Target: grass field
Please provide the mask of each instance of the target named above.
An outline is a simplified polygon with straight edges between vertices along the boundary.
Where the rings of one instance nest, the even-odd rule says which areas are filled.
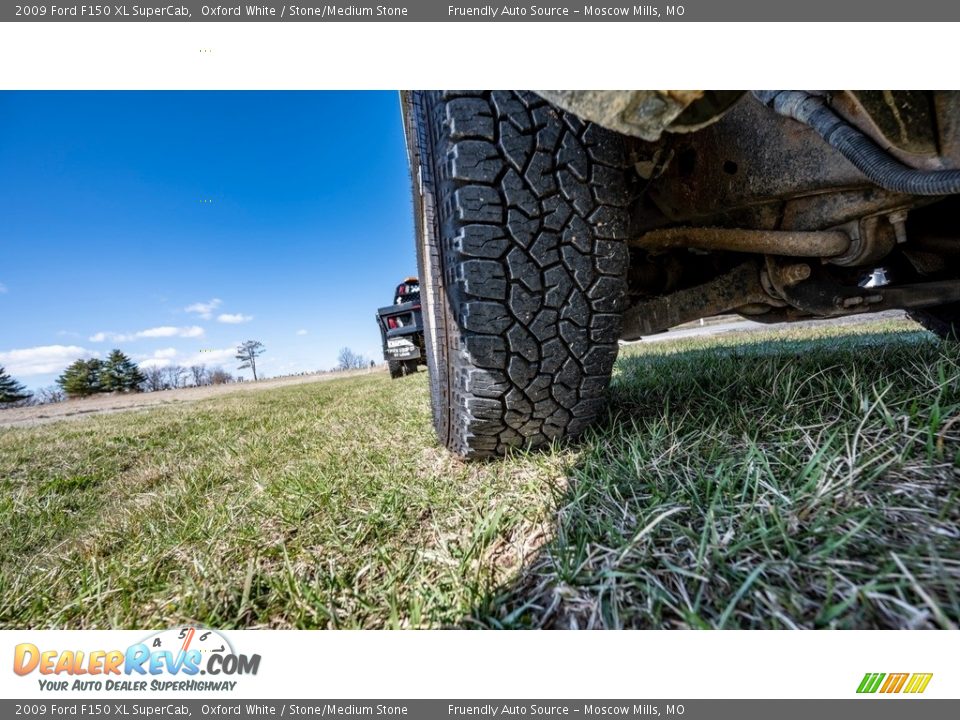
[[[956,627],[960,614],[960,347],[940,343],[904,321],[638,345],[624,349],[616,367],[608,416],[581,443],[482,464],[460,464],[438,448],[431,432],[425,374],[391,382],[385,374],[235,394],[182,405],[0,431],[0,627],[162,627],[185,621],[219,627],[635,627],[639,628]]]

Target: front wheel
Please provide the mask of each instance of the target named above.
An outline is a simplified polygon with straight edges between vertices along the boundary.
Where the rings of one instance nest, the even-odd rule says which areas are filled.
[[[600,413],[616,354],[626,296],[628,201],[626,150],[621,137],[563,112],[530,92],[413,92],[404,93],[404,115],[414,186],[418,258],[434,421],[439,440],[454,453],[469,458],[499,455],[513,447],[539,447],[555,439],[578,435]]]

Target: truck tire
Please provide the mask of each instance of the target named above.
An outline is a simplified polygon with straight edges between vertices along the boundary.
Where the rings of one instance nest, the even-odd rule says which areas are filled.
[[[414,374],[418,372],[418,360],[409,360],[403,362],[403,371],[404,375],[409,375]]]
[[[394,360],[388,360],[388,366],[390,373],[391,379],[396,379],[402,377],[404,374],[404,370],[402,362]]]
[[[620,136],[566,114],[530,92],[453,92],[413,91],[403,94],[406,131],[414,188],[418,256],[434,423],[439,439],[452,452],[467,459],[501,455],[511,448],[533,448],[580,433],[600,414],[616,355],[625,305],[629,192],[625,144]]]
[[[910,317],[941,338],[956,341],[960,340],[960,304],[953,303],[946,305],[920,310],[914,310],[909,313]]]

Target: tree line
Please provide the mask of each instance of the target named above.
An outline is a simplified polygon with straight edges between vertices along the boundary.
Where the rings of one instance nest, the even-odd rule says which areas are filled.
[[[209,368],[201,364],[187,367],[176,365],[162,367],[154,365],[141,368],[119,349],[113,349],[104,361],[98,358],[79,359],[70,364],[56,380],[56,386],[39,390],[32,394],[0,366],[0,405],[42,404],[61,401],[66,398],[80,398],[102,393],[155,391],[193,386],[221,385],[242,380],[219,367]],[[260,341],[248,340],[238,345],[236,357],[241,363],[238,369],[250,369],[256,382],[258,378],[256,360],[266,350]]]
[[[175,365],[166,367],[152,366],[143,370],[145,381],[142,389],[149,391],[155,391],[193,386],[197,387],[204,386],[225,384],[238,381],[238,378],[219,367],[209,369],[204,365],[193,365],[188,367]]]
[[[342,347],[338,354],[338,364],[336,368],[338,370],[360,369],[374,366],[374,362],[369,360],[364,356],[354,352],[350,347]]]
[[[56,381],[63,393],[69,398],[84,397],[100,393],[156,391],[186,387],[224,384],[237,381],[235,377],[221,368],[208,369],[205,365],[195,365],[188,367],[177,365],[139,367],[119,350],[113,350],[106,359],[79,359],[70,365]]]
[[[56,385],[38,389],[32,393],[12,377],[0,365],[0,405],[43,404],[59,402],[65,399],[86,397],[102,393],[153,391],[224,384],[242,381],[243,377],[236,377],[220,367],[208,368],[203,364],[187,366],[176,365],[140,367],[119,349],[113,349],[104,361],[98,358],[78,359],[69,365],[56,380]],[[238,345],[236,357],[240,362],[239,369],[250,369],[254,380],[258,381],[257,358],[266,350],[260,341],[248,340]],[[338,363],[334,370],[345,370],[375,367],[375,362],[345,346],[338,354]]]
[[[137,365],[119,349],[113,349],[105,361],[96,358],[86,359],[79,359],[66,368],[56,382],[68,397],[84,397],[98,393],[121,392],[139,392],[146,382],[146,378]]]

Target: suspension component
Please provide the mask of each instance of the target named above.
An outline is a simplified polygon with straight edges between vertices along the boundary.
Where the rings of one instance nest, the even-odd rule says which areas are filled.
[[[691,248],[798,257],[833,257],[845,255],[851,247],[851,238],[843,230],[814,231],[777,231],[722,228],[703,228],[680,227],[652,230],[629,242],[633,245],[654,251],[681,248]]]
[[[676,291],[669,294],[640,301],[629,308],[623,316],[622,340],[635,340],[645,335],[655,334],[689,321],[718,314],[746,305],[771,304],[771,298],[764,290],[760,280],[760,269],[755,261],[750,260],[706,283],[697,286]]]

